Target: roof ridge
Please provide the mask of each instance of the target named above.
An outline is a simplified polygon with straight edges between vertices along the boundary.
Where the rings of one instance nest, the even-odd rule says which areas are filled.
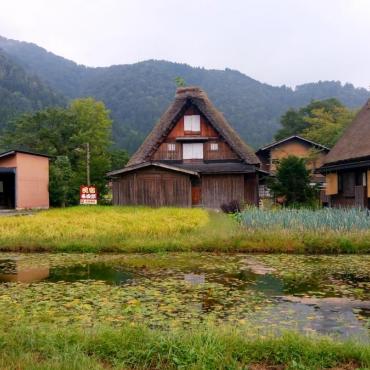
[[[194,104],[237,154],[248,164],[259,165],[260,161],[255,154],[253,149],[246,144],[228,122],[221,112],[216,108],[208,97],[205,91],[198,87],[194,86],[177,88],[174,101],[170,105],[163,115],[159,119],[154,127],[137,151],[133,155],[127,165],[136,164],[147,161],[150,156],[177,122],[180,114],[189,103]]]

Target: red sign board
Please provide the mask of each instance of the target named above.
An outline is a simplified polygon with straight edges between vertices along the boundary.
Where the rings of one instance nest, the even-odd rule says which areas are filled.
[[[89,205],[96,205],[97,203],[98,195],[97,191],[96,186],[92,185],[81,185],[80,188],[80,204]]]

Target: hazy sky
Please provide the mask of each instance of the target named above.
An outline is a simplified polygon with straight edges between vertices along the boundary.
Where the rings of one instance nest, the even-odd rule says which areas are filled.
[[[236,69],[256,79],[275,85],[285,84],[290,86],[321,80],[338,80],[369,88],[370,84],[370,0],[171,0],[0,0],[0,36],[33,42],[57,54],[89,66],[102,66],[131,63],[148,59],[160,59],[219,69],[229,68]]]

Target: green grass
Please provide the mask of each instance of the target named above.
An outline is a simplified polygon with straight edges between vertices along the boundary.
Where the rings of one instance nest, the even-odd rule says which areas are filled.
[[[193,330],[178,330],[170,332],[150,329],[140,325],[127,326],[117,329],[107,328],[81,329],[71,327],[67,329],[50,326],[40,326],[36,328],[22,325],[7,327],[3,324],[0,331],[0,369],[104,369],[108,368],[117,369],[246,369],[252,364],[275,366],[283,365],[286,369],[320,369],[337,367],[338,369],[350,364],[351,368],[370,368],[370,347],[352,342],[336,342],[328,338],[306,337],[288,332],[280,337],[264,337],[255,335],[247,328],[234,329],[230,327],[213,327],[203,326]]]
[[[295,220],[294,216],[285,217],[285,221],[281,221],[280,214],[275,211],[250,210],[245,213],[241,222],[223,214],[197,209],[163,208],[155,209],[140,207],[75,207],[63,209],[54,209],[37,213],[31,216],[0,217],[0,251],[96,252],[125,252],[205,251],[214,252],[257,252],[328,253],[370,253],[370,229],[366,227],[368,220],[365,214],[351,214],[347,224],[354,227],[335,228],[336,221],[345,218],[346,214],[341,214],[335,218],[322,217],[322,211],[307,211],[311,218],[309,223],[302,213],[298,227],[281,227],[281,222],[288,224],[286,220]],[[324,219],[328,220],[319,228],[316,219]]]

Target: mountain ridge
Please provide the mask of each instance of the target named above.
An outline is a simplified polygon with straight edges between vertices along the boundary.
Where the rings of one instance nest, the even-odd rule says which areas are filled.
[[[186,64],[163,61],[153,59],[132,64],[120,64],[107,67],[87,67],[56,55],[34,44],[4,38],[0,36],[0,47],[29,74],[35,75],[47,86],[69,99],[86,96],[90,96],[103,101],[111,111],[114,122],[113,128],[114,138],[117,146],[126,148],[132,153],[141,143],[173,99],[176,88],[174,80],[177,76],[182,77],[188,84],[202,87],[219,110],[223,112],[226,118],[246,142],[256,148],[271,141],[273,136],[280,126],[279,118],[289,108],[296,108],[307,104],[313,99],[337,98],[351,108],[359,108],[370,96],[370,92],[363,88],[356,88],[351,84],[342,84],[337,81],[322,81],[300,85],[294,89],[286,86],[274,86],[260,82],[236,70],[229,69],[221,70],[190,66]]]

